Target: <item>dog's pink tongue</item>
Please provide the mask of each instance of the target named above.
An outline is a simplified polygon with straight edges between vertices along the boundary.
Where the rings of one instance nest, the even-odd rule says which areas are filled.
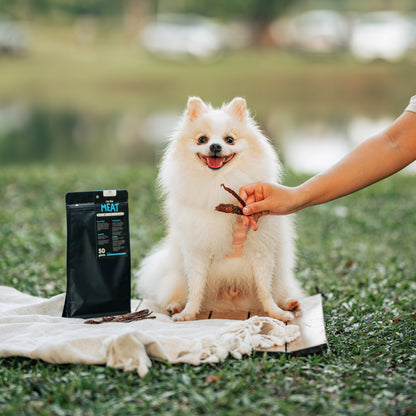
[[[218,157],[208,157],[207,159],[208,165],[210,168],[217,169],[221,167],[222,167],[223,163],[223,159]]]

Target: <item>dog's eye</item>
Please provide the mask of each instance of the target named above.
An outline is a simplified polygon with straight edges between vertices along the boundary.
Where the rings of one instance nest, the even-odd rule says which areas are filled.
[[[230,136],[226,136],[224,139],[224,140],[226,143],[232,145],[230,144],[234,144],[234,138]]]
[[[206,136],[200,136],[198,139],[198,144],[204,144],[208,142],[208,137]]]

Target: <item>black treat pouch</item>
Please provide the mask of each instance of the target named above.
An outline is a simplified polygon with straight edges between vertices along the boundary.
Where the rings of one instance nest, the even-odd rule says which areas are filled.
[[[130,313],[131,283],[131,274],[128,205],[128,194],[126,190],[109,191],[77,192],[66,194],[67,234],[67,289],[63,313],[63,317],[71,317],[86,318]]]

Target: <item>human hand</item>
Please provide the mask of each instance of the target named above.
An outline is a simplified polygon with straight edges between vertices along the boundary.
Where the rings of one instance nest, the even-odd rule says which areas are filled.
[[[264,215],[281,215],[288,214],[297,210],[298,206],[295,202],[296,188],[292,188],[281,185],[269,183],[255,183],[240,188],[239,195],[246,202],[246,206],[243,208],[244,220],[245,224],[250,224],[254,231],[258,229],[257,220]]]

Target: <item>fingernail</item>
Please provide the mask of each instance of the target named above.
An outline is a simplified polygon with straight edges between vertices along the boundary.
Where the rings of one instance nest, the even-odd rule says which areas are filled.
[[[248,215],[250,214],[250,209],[248,207],[244,207],[243,210],[243,214]]]

